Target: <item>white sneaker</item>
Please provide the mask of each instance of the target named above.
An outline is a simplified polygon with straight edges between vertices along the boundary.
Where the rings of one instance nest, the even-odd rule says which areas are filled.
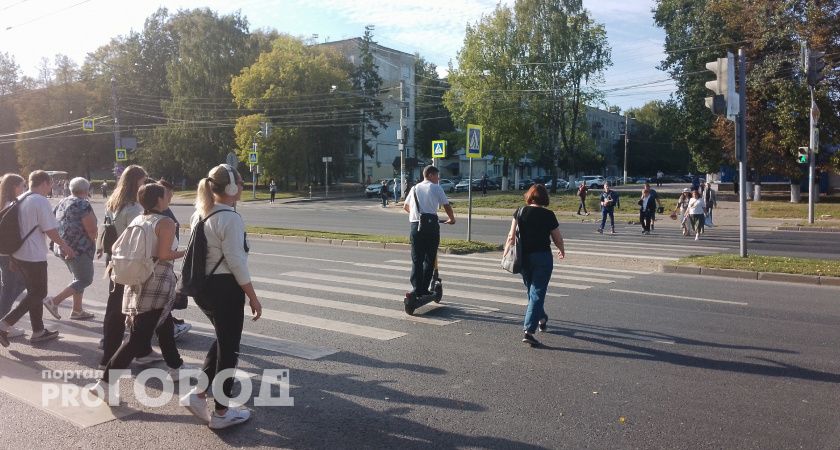
[[[189,393],[180,399],[180,404],[186,408],[189,412],[204,422],[209,424],[211,420],[210,414],[207,408],[207,400],[198,396],[198,392],[196,388],[193,388]]]
[[[209,423],[209,428],[214,429],[222,429],[244,423],[251,417],[251,411],[247,408],[242,407],[238,408],[228,408],[225,414],[221,416],[214,412],[211,416]]]
[[[108,384],[104,381],[100,379],[93,386],[88,389],[88,392],[93,396],[99,398],[103,400],[107,400],[108,396]]]
[[[24,336],[25,334],[24,330],[16,327],[11,326],[8,330],[6,335],[8,339]]]
[[[135,362],[142,364],[148,364],[163,360],[162,354],[155,352],[153,349],[149,354],[142,357],[135,358]]]
[[[174,339],[177,340],[181,338],[185,334],[191,330],[192,326],[191,324],[184,322],[186,323],[174,323]]]
[[[43,300],[43,304],[46,310],[57,320],[62,320],[58,310],[57,306],[53,303],[53,296],[48,296]]]
[[[698,232],[695,236],[695,240],[694,238],[695,241],[699,240],[699,234]]]

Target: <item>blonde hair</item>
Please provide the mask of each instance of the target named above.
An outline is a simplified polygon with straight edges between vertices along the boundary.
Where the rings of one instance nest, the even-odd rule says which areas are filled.
[[[209,215],[216,203],[214,195],[224,196],[226,187],[230,182],[230,177],[226,165],[219,165],[210,170],[207,177],[200,180],[197,187],[196,201],[195,203],[196,209],[203,218]],[[242,180],[236,169],[233,169],[234,179],[237,181]]]
[[[4,207],[9,202],[16,198],[14,189],[24,183],[24,178],[17,174],[13,173],[7,173],[0,178],[0,208]]]
[[[106,210],[115,213],[119,212],[122,208],[128,204],[137,202],[137,194],[142,182],[148,175],[143,167],[136,165],[131,165],[126,168],[120,177],[112,194],[107,201],[105,205]]]

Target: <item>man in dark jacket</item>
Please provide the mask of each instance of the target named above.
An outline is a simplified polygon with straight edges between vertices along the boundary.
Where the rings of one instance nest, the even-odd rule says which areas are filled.
[[[620,202],[618,193],[612,190],[609,182],[604,183],[604,191],[600,197],[600,203],[602,210],[602,220],[597,232],[603,234],[604,229],[607,217],[610,216],[611,234],[615,234],[614,217],[614,208],[620,207]]]

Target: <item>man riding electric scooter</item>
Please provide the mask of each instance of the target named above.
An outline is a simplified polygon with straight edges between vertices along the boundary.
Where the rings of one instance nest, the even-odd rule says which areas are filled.
[[[453,210],[442,188],[438,185],[439,179],[439,169],[430,165],[423,169],[424,181],[417,184],[407,193],[403,209],[409,213],[412,268],[410,279],[413,289],[406,297],[406,312],[424,304],[429,302],[432,293],[429,289],[432,282],[436,265],[437,252],[440,241],[440,222],[436,212],[442,205],[448,216],[448,220],[442,222],[453,225],[456,221]]]

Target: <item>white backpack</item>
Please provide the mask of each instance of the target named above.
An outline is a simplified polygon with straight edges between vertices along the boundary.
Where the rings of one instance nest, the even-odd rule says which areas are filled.
[[[114,282],[128,286],[142,285],[150,278],[154,271],[155,261],[153,260],[154,248],[157,244],[157,237],[155,233],[155,228],[158,222],[163,216],[159,215],[148,216],[142,215],[134,219],[114,243],[111,264],[111,278]]]

